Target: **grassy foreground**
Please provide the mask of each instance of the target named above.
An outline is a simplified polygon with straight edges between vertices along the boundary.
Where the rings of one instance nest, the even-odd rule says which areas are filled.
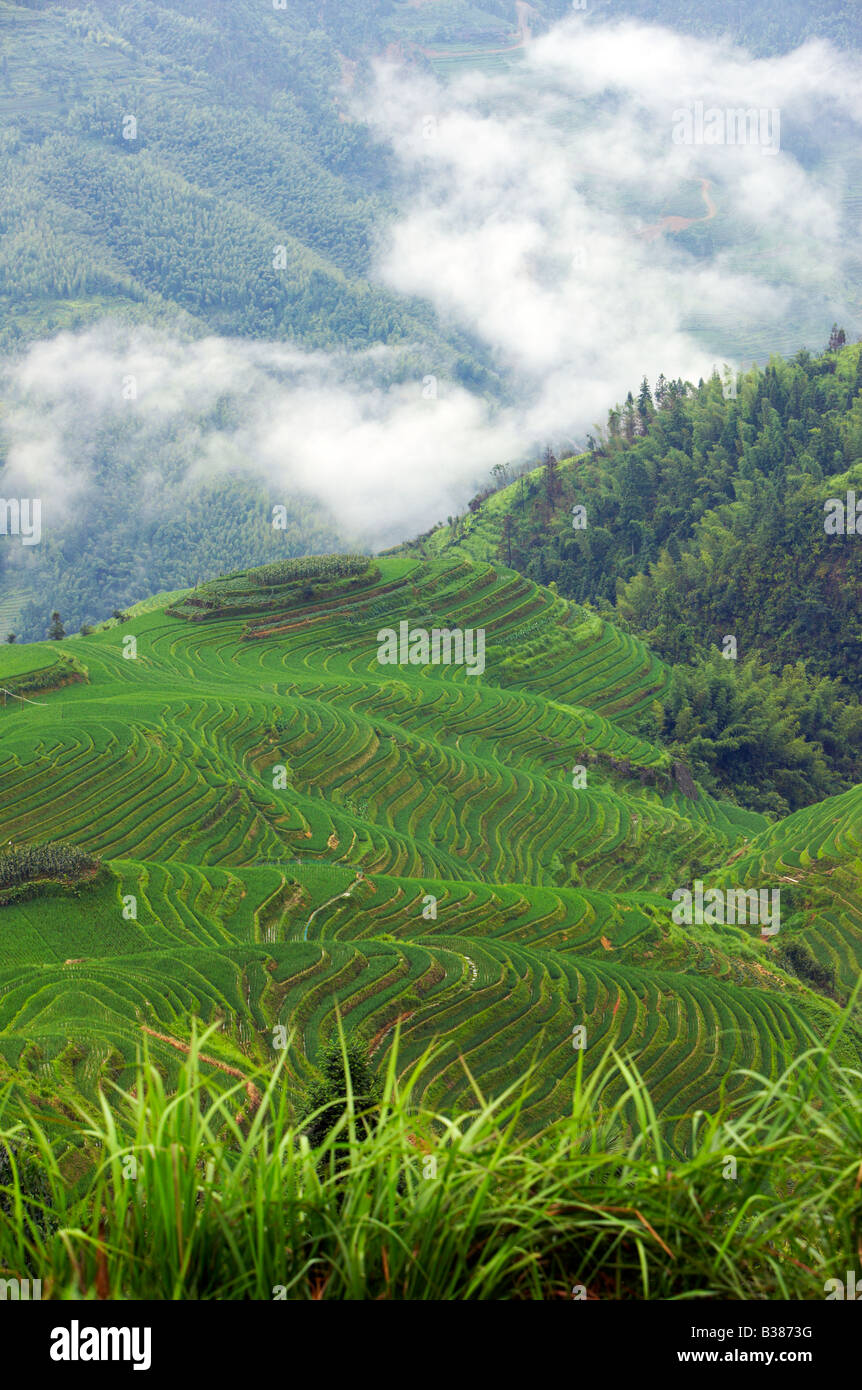
[[[313,1150],[293,1119],[281,1071],[225,1089],[204,1073],[203,1038],[194,1043],[172,1094],[145,1055],[131,1090],[103,1094],[101,1117],[82,1119],[83,1149],[62,1153],[31,1116],[13,1124],[13,1093],[0,1099],[0,1278],[42,1278],[44,1299],[572,1299],[823,1299],[825,1280],[858,1266],[862,1250],[862,1121],[859,1071],[838,1059],[836,1041],[814,1046],[776,1081],[756,1077],[744,1108],[694,1116],[685,1157],[669,1152],[645,1086],[634,1067],[610,1050],[588,1077],[577,1067],[570,1116],[535,1138],[519,1138],[518,1120],[531,1084],[529,1076],[492,1103],[479,1094],[472,1109],[449,1118],[415,1106],[425,1059],[399,1079],[393,1047],[384,1081],[384,1099],[368,1125],[360,1123],[351,1096],[328,1139]],[[626,1094],[606,1105],[602,1093],[623,1075]]]

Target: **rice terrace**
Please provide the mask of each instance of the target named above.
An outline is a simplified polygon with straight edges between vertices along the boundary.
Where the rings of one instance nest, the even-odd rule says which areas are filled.
[[[313,1079],[313,1061],[342,1024],[383,1071],[391,1048],[402,1080],[422,1061],[411,1099],[425,1111],[455,1115],[531,1076],[516,1117],[519,1135],[538,1135],[571,1110],[573,1092],[602,1072],[597,1111],[624,1146],[641,1123],[623,1057],[635,1057],[667,1158],[691,1159],[694,1116],[743,1101],[841,1029],[860,966],[862,788],[771,825],[763,817],[706,795],[660,747],[636,733],[640,714],[664,691],[668,671],[637,639],[499,565],[397,556],[297,560],[231,575],[74,640],[30,647],[32,678],[11,648],[7,689],[42,688],[37,704],[10,700],[0,715],[0,814],[4,827],[0,1048],[5,1070],[49,1134],[68,1133],[77,1104],[96,1113],[105,1082],[134,1094],[143,1047],[170,1090],[178,1086],[190,1052],[208,1085],[227,1077],[257,1104],[274,1067],[294,1095]],[[675,925],[671,891],[698,878],[714,885],[774,884],[787,895],[786,923],[836,983],[826,996],[794,975],[755,925]],[[402,614],[429,627],[486,629],[487,667],[479,681],[458,665],[387,666],[376,659],[380,606],[396,629]],[[854,1027],[834,1044],[845,1065],[858,1059]],[[29,845],[76,847],[36,857],[15,872]]]
[[[667,755],[632,732],[639,711],[663,690],[663,668],[639,643],[502,568],[396,559],[367,562],[359,575],[317,578],[315,564],[287,563],[287,584],[265,569],[202,587],[167,609],[61,646],[85,678],[23,711],[7,705],[2,732],[0,814],[12,843],[65,841],[100,859],[99,882],[11,904],[4,911],[4,938],[15,942],[12,965],[3,972],[2,1049],[7,1062],[45,1079],[58,1071],[93,1097],[104,1070],[128,1086],[143,1025],[185,1034],[189,1015],[222,1025],[215,1044],[233,1064],[271,1059],[273,1027],[296,1032],[298,1079],[339,1005],[343,1018],[373,1034],[401,1015],[401,1064],[408,1065],[435,1036],[445,1044],[425,1096],[443,1109],[469,1096],[462,1055],[481,1086],[493,1093],[534,1060],[541,1081],[524,1114],[534,1128],[558,1114],[577,1060],[572,1027],[583,1024],[591,1041],[586,1065],[604,1038],[637,1051],[658,1104],[683,1116],[714,1103],[735,1066],[769,1070],[796,1055],[812,1022],[826,1027],[838,1010],[774,969],[756,931],[713,929],[695,937],[670,927],[672,889],[697,875],[728,876],[727,861],[745,844],[753,882],[786,880],[796,860],[775,852],[765,819],[678,788]],[[379,667],[376,658],[377,619],[364,614],[383,598],[391,615],[422,613],[428,626],[485,626],[488,676],[478,691],[463,669]],[[821,850],[839,865],[858,852],[859,797],[840,798],[840,819]],[[847,937],[819,950],[849,988],[860,960]],[[507,632],[550,613],[539,641],[508,644]],[[589,769],[586,787],[572,787],[575,765]],[[128,636],[136,638],[136,658],[123,658]]]

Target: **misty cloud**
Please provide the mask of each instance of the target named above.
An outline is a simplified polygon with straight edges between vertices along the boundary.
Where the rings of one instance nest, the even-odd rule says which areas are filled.
[[[366,353],[308,353],[286,346],[216,338],[184,343],[161,332],[105,324],[84,334],[65,333],[34,346],[5,371],[1,389],[7,407],[2,429],[7,445],[6,492],[48,498],[55,517],[86,506],[89,491],[100,486],[106,450],[132,468],[142,513],[152,515],[171,506],[164,489],[189,491],[220,473],[247,473],[265,482],[276,504],[297,493],[321,501],[348,534],[373,546],[395,542],[412,526],[427,527],[429,514],[457,493],[466,475],[486,474],[501,453],[511,456],[521,447],[520,425],[513,412],[496,412],[461,387],[424,378],[377,387],[370,383],[383,376],[393,354],[379,348]]]
[[[446,380],[438,363],[429,359],[413,381],[400,380],[394,349],[309,353],[288,345],[217,338],[183,342],[163,332],[107,325],[35,344],[3,370],[4,489],[11,495],[47,497],[55,516],[84,508],[91,491],[104,485],[107,459],[122,456],[143,517],[163,515],[174,496],[226,471],[262,478],[276,503],[296,494],[318,500],[357,543],[388,545],[459,509],[495,463],[522,459],[547,440],[580,439],[646,374],[697,380],[725,362],[749,364],[735,344],[752,339],[793,351],[813,324],[810,347],[821,347],[833,317],[859,328],[835,286],[851,281],[858,254],[839,203],[862,120],[862,92],[855,63],[819,41],[772,61],[754,61],[728,43],[706,43],[635,23],[602,25],[574,16],[528,47],[520,67],[490,76],[472,72],[448,85],[383,62],[356,110],[396,152],[403,174],[400,214],[381,232],[376,273],[389,287],[430,300],[442,320],[476,336],[490,353],[507,390],[503,408]],[[781,154],[767,159],[760,148],[674,144],[674,112],[698,103],[723,109],[766,108],[781,111]],[[703,221],[713,238],[686,246],[661,220],[683,200],[685,216]]]
[[[782,58],[757,62],[727,43],[702,42],[634,22],[600,26],[576,15],[527,48],[522,65],[502,75],[469,74],[448,86],[380,63],[371,120],[399,154],[410,203],[380,251],[380,276],[403,293],[422,295],[491,348],[525,411],[527,433],[578,432],[646,373],[698,379],[754,332],[775,347],[799,324],[791,350],[803,345],[805,328],[816,323],[820,348],[833,316],[842,313],[852,327],[852,310],[829,299],[851,264],[840,208],[841,167],[811,173],[784,142],[778,157],[766,158],[760,146],[679,145],[672,140],[676,113],[687,108],[778,111],[786,138],[805,132],[806,150],[819,141],[822,156],[838,138],[849,156],[862,124],[858,64],[818,41]],[[660,220],[682,198],[687,216],[707,226],[708,198],[716,209],[714,245],[687,249]]]

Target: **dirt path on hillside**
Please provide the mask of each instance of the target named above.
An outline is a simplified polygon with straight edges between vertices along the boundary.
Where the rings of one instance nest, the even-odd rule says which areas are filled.
[[[666,233],[677,234],[697,224],[713,220],[717,214],[718,208],[710,194],[711,182],[706,179],[700,179],[701,194],[706,208],[706,216],[699,218],[687,218],[675,215],[666,216],[653,226],[642,229],[639,235],[647,241],[654,241]]]
[[[258,1110],[263,1097],[257,1087],[238,1069],[215,1058],[199,1052],[200,1060],[243,1082],[246,1095],[253,1110]],[[155,1038],[168,1044],[188,1056],[192,1050],[189,1045],[168,1035],[159,1032],[146,1025],[140,1025],[142,1031]]]
[[[412,1017],[416,1009],[401,1013],[390,1023],[382,1027],[374,1036],[368,1045],[368,1050],[367,1054],[370,1059],[379,1047],[387,1034],[393,1030],[396,1026]]]
[[[303,941],[308,941],[308,931],[315,917],[322,911],[340,899],[349,899],[351,896],[351,891],[356,882],[354,882],[344,891],[337,893],[313,910],[306,924],[303,935]]]

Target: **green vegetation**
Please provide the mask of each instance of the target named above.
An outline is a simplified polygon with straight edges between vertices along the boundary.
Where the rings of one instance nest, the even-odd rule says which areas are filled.
[[[673,684],[654,721],[654,730],[690,763],[698,778],[715,794],[729,793],[749,807],[783,814],[820,800],[837,786],[850,787],[862,777],[862,707],[842,682],[809,676],[803,660],[775,675],[755,658],[733,663],[716,650],[693,664],[673,666]]]
[[[95,497],[86,517],[64,534],[62,547],[40,546],[38,555],[24,567],[13,569],[0,548],[0,583],[14,585],[7,597],[9,626],[30,644],[48,635],[52,617],[42,594],[56,595],[68,633],[103,622],[114,611],[125,612],[144,596],[158,590],[180,591],[233,567],[240,568],[252,561],[282,564],[286,557],[333,550],[341,541],[335,526],[314,504],[301,498],[290,501],[283,529],[272,527],[272,501],[262,488],[229,477],[191,493],[183,491],[183,446],[177,443],[173,461],[165,464],[173,486],[170,519],[155,515],[143,526],[137,509],[128,503],[140,481],[139,464],[124,455],[121,442],[111,458],[112,484],[100,497]],[[11,649],[4,643],[3,656]]]
[[[8,644],[0,647],[0,683],[7,685],[13,680],[23,675],[34,675],[34,655],[31,647],[25,646],[18,647]]]
[[[5,708],[9,702],[8,697],[12,697],[12,705],[41,691],[56,689],[67,683],[84,679],[84,674],[73,656],[63,653],[59,655],[43,650],[37,653],[37,649],[30,645],[19,648],[8,646],[0,648],[0,700]]]
[[[721,38],[732,30],[734,41],[759,57],[787,51],[812,38],[827,39],[840,48],[859,48],[858,12],[854,0],[819,0],[815,6],[808,0],[784,0],[780,6],[756,5],[736,5],[730,14],[725,7],[716,7],[711,0],[593,0],[595,10],[601,18],[605,7],[613,13],[665,25],[675,30],[702,38],[706,36]]]
[[[831,982],[837,979],[839,996],[849,997],[859,978],[858,942],[862,939],[862,819],[857,789],[798,812],[766,830],[752,840],[733,870],[744,875],[766,875],[781,880],[786,905],[792,908],[784,943],[800,940],[806,948],[805,956],[798,956],[790,968],[799,973],[799,962],[810,954],[826,972]],[[823,976],[815,976],[817,987],[822,988]]]
[[[14,843],[69,842],[102,862],[103,874],[68,891],[47,884],[0,909],[4,954],[0,977],[0,1069],[37,1104],[50,1130],[74,1097],[92,1110],[106,1079],[129,1088],[144,1037],[169,1089],[174,1085],[193,1022],[219,1026],[206,1055],[245,1076],[276,1063],[275,1029],[292,1035],[284,1082],[298,1099],[317,1075],[311,1061],[333,1032],[336,1010],[379,1068],[401,1027],[400,1067],[409,1070],[432,1044],[435,1060],[423,1070],[424,1104],[451,1113],[473,1094],[461,1060],[484,1091],[497,1095],[532,1065],[535,1083],[519,1114],[525,1131],[538,1132],[566,1111],[580,1055],[572,1038],[586,1029],[585,1078],[608,1043],[638,1058],[673,1148],[681,1148],[688,1115],[745,1097],[745,1066],[774,1077],[836,1019],[862,961],[862,934],[844,906],[860,857],[852,829],[862,787],[800,814],[845,815],[849,830],[828,843],[813,919],[801,884],[788,932],[837,973],[834,999],[781,964],[773,941],[760,941],[756,926],[680,927],[672,923],[670,894],[697,878],[742,887],[785,887],[780,835],[805,836],[793,817],[777,826],[698,787],[673,751],[638,731],[670,688],[671,672],[635,637],[501,566],[396,555],[367,564],[326,562],[324,577],[232,575],[93,634],[30,648],[36,668],[46,652],[75,653],[88,679],[45,694],[40,704],[0,710],[0,822]],[[486,669],[473,678],[461,666],[380,666],[376,632],[405,620],[414,626],[486,629]],[[859,1041],[854,1017],[845,1036],[848,1063]]]
[[[741,376],[731,396],[717,376],[696,386],[660,379],[654,394],[647,383],[609,416],[606,436],[592,439],[590,452],[559,464],[550,451],[544,465],[471,505],[471,511],[413,544],[416,552],[502,560],[581,603],[587,602],[637,634],[674,667],[673,692],[660,701],[644,731],[677,746],[715,793],[782,814],[862,781],[859,692],[862,688],[862,631],[858,606],[862,553],[854,535],[827,535],[825,502],[862,492],[862,349],[854,345],[813,358],[807,352]],[[715,659],[729,633],[737,641],[738,661]]]
[[[332,579],[350,577],[366,573],[370,567],[368,557],[359,555],[329,555],[283,561],[277,564],[261,567],[250,572],[249,578],[253,583],[265,586],[275,586],[284,584],[292,580],[327,578]]]
[[[0,1273],[42,1280],[46,1298],[347,1299],[742,1298],[818,1298],[860,1250],[862,878],[862,640],[858,538],[824,530],[824,503],[862,492],[862,355],[835,329],[826,353],[773,361],[731,380],[642,382],[577,455],[512,476],[500,462],[465,514],[385,556],[341,554],[336,525],[306,497],[274,498],[245,475],[246,381],[231,381],[204,416],[165,425],[154,409],[145,450],[124,415],[89,429],[92,496],[36,547],[0,550],[0,931]],[[0,349],[97,324],[108,356],[131,327],[164,329],[187,347],[226,334],[289,375],[287,344],[313,354],[369,349],[357,368],[395,386],[433,371],[491,399],[505,389],[485,349],[430,309],[372,282],[378,234],[396,210],[393,160],[353,118],[351,94],[389,43],[421,72],[489,71],[522,61],[521,39],[570,10],[567,0],[367,0],[161,0],[154,5],[116,0],[0,0],[0,167],[8,193],[0,229]],[[378,631],[482,629],[483,666],[380,663]],[[746,15],[739,32],[765,54],[815,31],[847,43],[850,9],[836,0],[814,17],[795,0],[778,15]],[[696,885],[746,903],[746,913],[679,922],[673,896]],[[195,483],[189,468],[210,425],[227,441],[215,481]],[[620,12],[691,24],[698,7],[634,0]],[[764,892],[782,900],[777,936],[747,911]],[[686,255],[721,245],[720,218],[693,227]]]
[[[858,1070],[841,1064],[832,1045],[806,1049],[787,1073],[773,1079],[752,1075],[747,1105],[733,1113],[724,1102],[691,1123],[686,1154],[670,1153],[651,1106],[648,1085],[635,1067],[607,1051],[588,1079],[577,1067],[566,1113],[540,1138],[524,1139],[518,1122],[535,1079],[527,1074],[493,1101],[476,1092],[464,1109],[439,1114],[423,1105],[425,1057],[399,1082],[395,1050],[381,1078],[383,1095],[370,1112],[348,1097],[339,1123],[312,1147],[292,1121],[280,1073],[221,1086],[206,1069],[203,1037],[183,1063],[172,1096],[145,1055],[128,1091],[118,1092],[86,1126],[84,1147],[70,1160],[30,1116],[26,1128],[42,1164],[36,1181],[8,1140],[8,1120],[0,1106],[0,1200],[14,1210],[15,1220],[0,1222],[0,1262],[7,1276],[43,1279],[43,1298],[363,1300],[609,1299],[820,1299],[827,1277],[842,1280],[860,1238]]]
[[[47,843],[38,845],[15,845],[0,854],[0,889],[43,879],[65,880],[77,878],[98,868],[98,861],[73,845]]]
[[[0,5],[4,52],[0,91],[5,121],[2,155],[10,179],[9,223],[20,230],[5,241],[4,343],[85,325],[110,313],[133,322],[150,322],[257,337],[285,337],[323,347],[366,335],[417,333],[423,316],[366,281],[374,219],[385,205],[380,153],[332,95],[343,75],[338,43],[351,40],[335,17],[329,31],[319,23],[316,5],[297,0],[286,14],[248,0],[225,6],[214,0],[167,0],[157,7],[92,0],[81,9],[51,0],[34,5]],[[274,247],[285,247],[282,270],[273,266]],[[27,234],[33,216],[40,218],[41,236]],[[332,6],[343,20],[346,6]]]
[[[360,1037],[338,1034],[331,1037],[312,1061],[320,1076],[308,1085],[301,1108],[303,1132],[312,1146],[318,1148],[347,1114],[348,1123],[352,1120],[361,1135],[369,1136],[376,1126],[380,1104],[383,1098],[381,1083],[369,1061],[367,1044]]]
[[[439,376],[476,380],[492,391],[496,380],[474,343],[451,326],[441,330],[429,305],[394,294],[370,278],[374,238],[395,209],[390,156],[350,114],[350,75],[399,36],[399,18],[387,1],[293,0],[282,12],[266,0],[162,0],[159,4],[97,0],[71,5],[58,0],[0,1],[0,173],[7,192],[0,237],[0,347],[8,356],[38,339],[100,326],[106,336],[147,325],[189,342],[214,334],[316,350],[387,345],[391,350],[379,380],[421,379],[430,357]],[[200,485],[187,478],[198,458],[200,418],[166,431],[156,421],[142,450],[120,417],[93,440],[92,478],[84,514],[51,521],[51,542],[35,547],[13,568],[0,545],[0,623],[24,642],[44,638],[56,605],[71,633],[156,592],[184,588],[235,568],[344,547],[348,539],[323,507],[298,494],[271,498],[260,481],[226,471]],[[248,403],[241,390],[224,395],[215,408],[220,429],[240,429]],[[170,514],[153,503],[153,470],[170,499]],[[272,503],[287,507],[282,528],[272,528]],[[0,480],[11,443],[0,436]]]

